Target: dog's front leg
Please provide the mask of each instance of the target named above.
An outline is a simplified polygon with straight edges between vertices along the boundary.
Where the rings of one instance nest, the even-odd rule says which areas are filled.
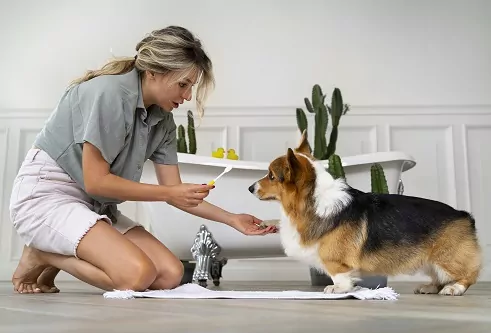
[[[358,271],[348,266],[338,262],[328,261],[323,262],[326,271],[332,280],[334,285],[329,285],[324,288],[324,293],[330,293],[341,294],[350,292],[355,290],[355,286],[354,285],[357,279],[356,278]]]

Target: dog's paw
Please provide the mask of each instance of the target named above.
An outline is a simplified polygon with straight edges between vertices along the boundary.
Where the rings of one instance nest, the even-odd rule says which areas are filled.
[[[329,285],[324,288],[324,293],[329,294],[341,294],[348,293],[354,290],[355,289],[353,285],[343,284],[335,284],[333,285]]]
[[[456,284],[450,284],[445,286],[439,293],[440,295],[459,296],[463,295],[465,293],[466,289],[464,286],[458,283],[454,283]]]
[[[437,293],[441,290],[440,289],[437,285],[431,284],[423,284],[414,289],[414,293],[417,294],[439,294]]]

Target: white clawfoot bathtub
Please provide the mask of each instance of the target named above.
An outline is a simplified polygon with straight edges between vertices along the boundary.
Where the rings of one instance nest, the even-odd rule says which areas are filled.
[[[181,211],[169,205],[159,202],[146,202],[141,204],[153,234],[183,261],[194,261],[191,249],[201,225],[205,225],[221,248],[220,256],[230,259],[273,257],[285,257],[280,241],[279,234],[272,234],[264,236],[245,236],[229,226],[199,218]],[[267,174],[269,163],[248,161],[220,159],[211,157],[188,154],[179,154],[179,166],[183,182],[198,183],[206,183],[213,179],[223,171],[225,167],[231,165],[233,169],[216,182],[216,187],[207,198],[209,202],[231,212],[252,214],[260,219],[278,219],[280,215],[279,203],[260,201],[248,191],[248,187],[255,181]],[[350,185],[361,190],[370,191],[371,187],[370,167],[374,163],[380,163],[384,169],[390,193],[397,193],[401,173],[415,167],[415,160],[410,156],[401,152],[379,152],[370,154],[347,157],[342,158],[347,180]],[[145,165],[141,181],[147,183],[158,184],[151,161]]]

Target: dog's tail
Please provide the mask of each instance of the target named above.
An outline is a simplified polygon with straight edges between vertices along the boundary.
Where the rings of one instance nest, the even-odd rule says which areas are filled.
[[[476,231],[476,222],[474,217],[472,213],[462,210],[460,210],[459,213],[463,215],[461,216],[468,221],[472,230],[475,231]]]

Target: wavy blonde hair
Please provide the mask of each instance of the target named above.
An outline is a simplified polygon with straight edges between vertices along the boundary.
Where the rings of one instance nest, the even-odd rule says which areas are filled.
[[[201,118],[204,113],[204,105],[210,91],[214,88],[215,82],[211,60],[203,49],[201,41],[194,36],[189,30],[179,26],[169,26],[162,29],[153,31],[140,41],[136,46],[137,55],[133,57],[125,57],[115,58],[106,63],[102,68],[94,70],[87,71],[85,75],[72,81],[70,85],[78,84],[101,75],[113,75],[124,74],[136,68],[140,72],[149,71],[164,74],[168,74],[173,75],[176,81],[182,79],[191,73],[198,72],[198,80],[195,95],[197,111]]]

